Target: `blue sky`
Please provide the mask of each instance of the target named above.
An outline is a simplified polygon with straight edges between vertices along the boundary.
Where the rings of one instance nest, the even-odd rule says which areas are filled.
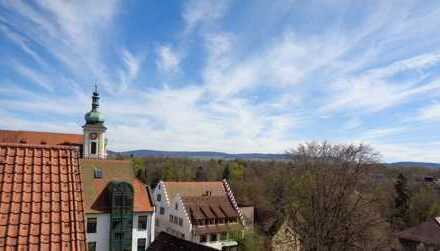
[[[110,149],[208,150],[232,152],[264,152],[281,153],[303,142],[327,140],[332,143],[367,143],[382,153],[384,161],[412,160],[417,161],[440,161],[440,33],[440,3],[436,1],[346,1],[342,0],[310,1],[289,0],[269,1],[196,0],[182,1],[124,1],[120,0],[88,1],[43,1],[0,1],[0,128],[81,133],[85,113],[90,109],[90,97],[94,82],[98,82],[102,97],[102,110],[106,117]]]

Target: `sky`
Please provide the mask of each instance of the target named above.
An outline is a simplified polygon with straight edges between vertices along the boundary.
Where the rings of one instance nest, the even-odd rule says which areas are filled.
[[[361,1],[330,0],[316,1],[284,0],[192,0],[142,1],[124,0],[62,1],[0,1],[0,129],[81,133],[85,113],[90,110],[93,87],[97,82],[101,97],[101,110],[105,116],[110,150],[154,149],[159,150],[282,153],[305,142],[326,140],[331,143],[366,143],[381,153],[384,161],[415,161],[440,162],[440,2],[435,0]]]

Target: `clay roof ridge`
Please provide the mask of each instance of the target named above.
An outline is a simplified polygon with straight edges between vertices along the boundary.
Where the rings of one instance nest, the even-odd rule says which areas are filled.
[[[14,143],[0,142],[0,146],[15,147],[25,147],[34,148],[49,149],[54,148],[59,149],[72,150],[79,149],[75,146],[59,145],[50,145],[34,144],[16,143]]]

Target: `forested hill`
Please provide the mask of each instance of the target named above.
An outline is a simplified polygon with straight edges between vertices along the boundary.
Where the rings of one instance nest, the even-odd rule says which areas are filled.
[[[118,156],[116,155],[139,157],[164,157],[183,158],[206,159],[220,159],[231,160],[235,159],[254,160],[287,160],[288,156],[285,154],[277,154],[255,153],[251,153],[231,154],[222,152],[204,151],[168,151],[146,150],[132,150],[134,151],[117,152],[109,151],[109,156]]]
[[[148,150],[132,150],[134,151],[117,152],[109,151],[109,155],[114,157],[118,156],[129,157],[131,156],[136,157],[162,157],[181,158],[204,159],[217,159],[232,160],[236,159],[249,160],[288,160],[288,156],[285,154],[254,153],[248,153],[232,154],[223,152],[205,151],[170,151]],[[386,166],[403,167],[411,167],[434,168],[440,168],[440,163],[418,162],[395,162],[393,163],[387,163]]]
[[[396,162],[394,163],[390,163],[389,165],[396,167],[415,167],[432,168],[440,168],[440,163],[419,162]]]

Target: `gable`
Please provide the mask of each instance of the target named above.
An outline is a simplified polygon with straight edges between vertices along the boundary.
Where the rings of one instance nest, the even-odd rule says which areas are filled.
[[[108,212],[111,208],[107,193],[107,188],[111,182],[126,182],[132,185],[134,191],[133,212],[150,212],[154,210],[153,203],[146,185],[136,178],[135,174],[130,161],[120,160],[98,160],[84,159],[80,161],[81,174],[81,178],[83,182],[83,187],[86,213],[97,213]],[[100,169],[102,175],[101,178],[95,178],[95,170]]]

